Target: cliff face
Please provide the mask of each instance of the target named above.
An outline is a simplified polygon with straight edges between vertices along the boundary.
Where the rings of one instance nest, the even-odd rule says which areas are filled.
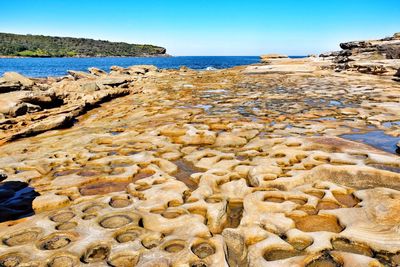
[[[39,35],[22,35],[6,33],[0,33],[0,56],[45,57],[58,57],[91,56],[95,57],[104,56],[145,56],[166,55],[166,48],[151,45],[131,44],[120,42],[113,42],[83,38],[59,37],[55,37]]]

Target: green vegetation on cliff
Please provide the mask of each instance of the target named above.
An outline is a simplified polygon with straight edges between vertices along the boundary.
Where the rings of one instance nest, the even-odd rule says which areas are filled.
[[[86,56],[98,57],[103,56],[153,56],[167,53],[165,48],[151,45],[130,44],[121,42],[113,42],[83,38],[59,37],[55,37],[39,35],[24,35],[5,33],[0,33],[0,56],[12,56],[35,57],[63,57]]]

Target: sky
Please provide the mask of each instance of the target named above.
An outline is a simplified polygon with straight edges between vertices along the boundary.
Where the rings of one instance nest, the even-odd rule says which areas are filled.
[[[268,53],[281,53],[291,55],[301,55],[316,54],[339,49],[339,42],[381,38],[400,32],[400,0],[318,0],[291,1],[287,0],[163,0],[40,0],[0,0],[0,32],[27,34],[38,34],[56,36],[81,37],[105,40],[158,45],[167,48],[167,53],[175,56],[230,55],[258,55]]]

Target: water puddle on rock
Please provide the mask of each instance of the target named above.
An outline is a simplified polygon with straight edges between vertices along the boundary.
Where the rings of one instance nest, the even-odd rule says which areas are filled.
[[[335,100],[331,100],[328,102],[328,106],[334,106],[341,107],[345,105],[340,101]]]
[[[395,145],[400,141],[400,137],[395,137],[385,134],[384,131],[372,131],[366,133],[348,134],[340,135],[342,138],[370,145],[377,148],[393,154],[400,154],[400,149]]]
[[[125,191],[126,188],[131,181],[127,182],[106,181],[101,181],[93,183],[86,185],[85,185],[79,188],[80,193],[84,196],[91,195],[98,195],[107,194],[113,192]]]
[[[382,127],[383,126],[386,128],[391,128],[393,126],[400,126],[400,121],[389,121],[391,122],[386,122],[382,123]]]
[[[25,217],[30,216],[34,214],[32,207],[32,202],[35,197],[40,195],[33,188],[29,187],[27,183],[16,181],[6,182],[0,183],[0,222],[19,219]]]
[[[344,229],[340,224],[336,217],[327,215],[307,215],[305,216],[291,218],[295,221],[296,228],[304,232],[313,232],[324,231],[336,233],[339,233]]]
[[[317,120],[324,121],[336,121],[338,120],[334,117],[328,116],[324,117],[321,117],[315,120],[319,121]]]
[[[394,172],[396,173],[400,173],[400,167],[396,166],[381,164],[368,164],[368,166],[383,170]]]
[[[195,183],[191,178],[190,180],[190,175],[194,173],[203,172],[203,170],[194,166],[194,165],[189,162],[188,162],[184,160],[180,159],[172,162],[178,167],[178,171],[171,176],[173,176],[178,180],[184,183],[188,186],[189,189],[194,190],[198,187],[197,183]]]

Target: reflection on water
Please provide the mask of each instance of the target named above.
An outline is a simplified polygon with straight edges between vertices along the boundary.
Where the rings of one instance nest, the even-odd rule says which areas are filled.
[[[359,142],[367,144],[388,152],[396,154],[396,153],[400,154],[400,150],[397,148],[396,144],[400,141],[400,137],[395,137],[385,134],[384,131],[372,131],[367,133],[347,134],[341,135],[340,137],[350,140]]]

